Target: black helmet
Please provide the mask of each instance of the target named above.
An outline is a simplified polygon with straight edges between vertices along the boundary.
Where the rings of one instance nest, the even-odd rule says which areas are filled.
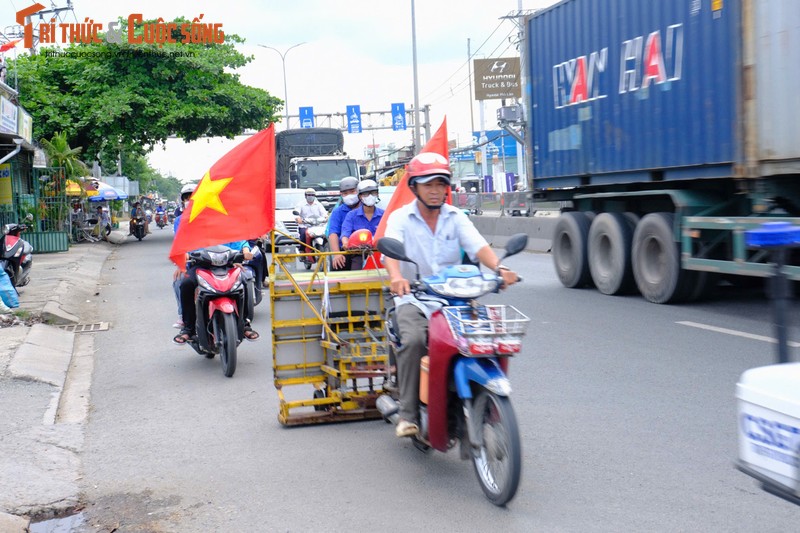
[[[339,191],[342,192],[353,189],[355,189],[358,187],[359,181],[357,178],[351,176],[347,176],[340,181],[339,186]]]

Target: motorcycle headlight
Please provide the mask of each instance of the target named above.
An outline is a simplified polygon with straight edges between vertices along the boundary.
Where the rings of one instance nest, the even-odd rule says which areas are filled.
[[[453,298],[470,299],[475,298],[493,291],[497,288],[498,282],[495,280],[487,280],[480,276],[475,276],[464,278],[450,278],[443,282],[429,285],[430,289],[437,294],[447,297]]]
[[[234,283],[232,287],[231,286],[231,291],[235,291],[241,288],[243,285],[244,276],[240,275]]]
[[[225,266],[228,262],[228,252],[213,252],[209,251],[208,255],[212,265],[215,266]]]

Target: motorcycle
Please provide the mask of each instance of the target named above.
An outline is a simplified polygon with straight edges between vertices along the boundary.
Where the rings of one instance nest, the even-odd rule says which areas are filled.
[[[0,266],[8,275],[11,282],[14,287],[21,287],[27,285],[30,280],[30,271],[32,264],[32,258],[33,248],[30,243],[21,238],[20,234],[28,228],[25,224],[20,224],[12,223],[4,225],[0,249]]]
[[[529,216],[530,210],[524,192],[518,192],[508,196],[511,196],[508,205],[506,206],[506,210],[510,211],[511,216]]]
[[[155,221],[157,225],[160,229],[163,229],[167,224],[167,217],[165,213],[159,213],[157,212],[155,217]]]
[[[323,251],[327,244],[326,229],[326,218],[322,217],[311,217],[302,221],[307,225],[306,232],[306,237],[305,244],[310,247],[319,251]],[[306,270],[310,270],[317,261],[318,257],[312,254],[301,256],[300,260],[305,266]],[[296,216],[300,216],[298,211],[293,212]]]
[[[134,237],[140,241],[144,238],[146,233],[145,228],[145,218],[141,217],[134,218],[133,233]]]
[[[444,452],[460,443],[461,459],[471,459],[484,495],[495,505],[502,506],[515,496],[521,474],[521,447],[518,426],[509,398],[511,387],[506,373],[509,357],[521,351],[521,340],[530,319],[510,305],[486,305],[478,303],[477,298],[491,292],[498,292],[503,280],[497,273],[482,273],[473,265],[458,265],[445,268],[441,273],[412,282],[412,291],[420,302],[439,308],[430,317],[428,337],[428,354],[421,363],[419,433],[412,438],[415,447],[425,452],[432,448]],[[388,423],[396,424],[399,420],[399,407],[395,387],[389,387],[389,393],[378,397],[376,405]],[[396,240],[384,237],[378,243],[378,248],[385,256],[414,263],[406,256],[403,244]],[[395,310],[391,306],[386,313],[385,327],[391,350],[396,350],[403,340],[397,336]],[[518,253],[527,245],[527,234],[518,234],[508,240],[504,258]]]
[[[244,317],[242,313],[246,308],[246,280],[242,269],[237,266],[244,258],[243,253],[224,246],[216,246],[189,252],[189,262],[197,267],[196,271],[198,286],[194,296],[197,316],[196,329],[197,335],[187,342],[196,352],[210,359],[219,353],[225,377],[232,377],[235,371],[237,362],[237,347],[244,338]]]
[[[347,245],[345,246],[345,250],[350,251],[360,251],[361,255],[356,255],[352,257],[351,270],[369,270],[381,268],[381,263],[380,252],[375,249],[373,242],[373,233],[368,229],[360,229],[353,232],[348,239]]]

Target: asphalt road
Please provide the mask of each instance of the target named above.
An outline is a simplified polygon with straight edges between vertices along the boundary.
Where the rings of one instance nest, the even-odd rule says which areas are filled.
[[[687,306],[656,306],[638,297],[606,297],[593,290],[567,290],[557,283],[548,254],[525,253],[503,261],[523,274],[525,282],[494,298],[515,305],[532,319],[523,353],[511,362],[512,397],[523,439],[523,480],[516,498],[504,509],[493,507],[483,496],[469,464],[458,459],[457,452],[422,454],[380,421],[284,428],[277,422],[277,394],[272,384],[268,300],[256,309],[255,327],[263,334],[261,342],[241,344],[237,372],[231,380],[223,376],[218,359],[208,360],[170,342],[176,310],[170,283],[173,268],[166,257],[172,234],[157,229],[142,242],[129,242],[112,254],[104,271],[107,318],[112,330],[95,335],[96,358],[85,450],[82,486],[87,503],[85,531],[414,531],[788,531],[796,528],[798,508],[760,490],[756,483],[733,468],[737,453],[735,383],[743,370],[774,361],[773,344],[699,328],[702,323],[767,337],[772,335],[768,303],[759,294],[721,290],[712,302]]]

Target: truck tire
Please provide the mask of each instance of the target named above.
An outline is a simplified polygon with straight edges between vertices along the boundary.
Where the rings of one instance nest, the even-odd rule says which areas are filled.
[[[591,281],[587,249],[590,220],[583,212],[568,211],[561,214],[555,226],[552,244],[552,256],[557,275],[564,286],[570,288],[583,287]]]
[[[674,215],[670,213],[651,213],[642,218],[636,228],[633,238],[632,265],[636,284],[643,297],[652,303],[673,303],[689,297],[692,288],[686,272],[681,268],[679,247],[674,238],[673,229]]]
[[[588,239],[588,252],[590,273],[596,287],[603,294],[612,295],[629,293],[635,288],[631,263],[631,249],[634,226],[622,213],[602,213],[597,215],[591,223]]]

